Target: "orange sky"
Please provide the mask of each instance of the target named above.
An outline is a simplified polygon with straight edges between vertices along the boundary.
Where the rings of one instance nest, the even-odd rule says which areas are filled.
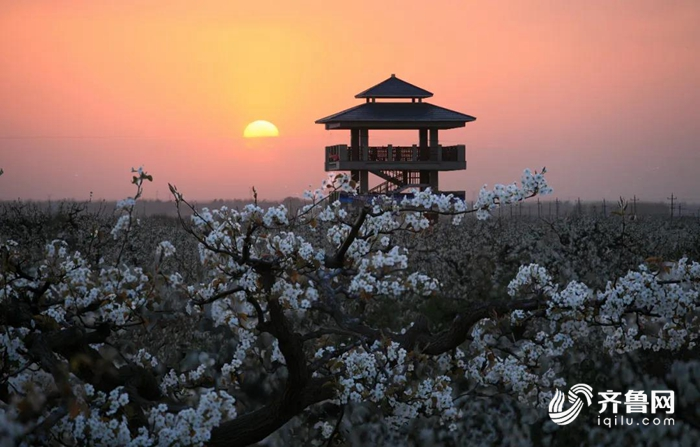
[[[349,142],[349,132],[328,132],[313,121],[358,103],[354,95],[393,74],[433,92],[433,103],[478,117],[473,124],[441,134],[442,143],[467,144],[468,171],[443,175],[443,188],[466,190],[470,199],[483,183],[515,181],[524,167],[548,166],[550,182],[561,199],[637,196],[656,201],[673,193],[685,201],[700,201],[700,1],[470,1],[354,0],[350,2],[306,1],[151,1],[3,2],[0,6],[0,165],[6,172],[0,179],[0,199],[87,198],[91,190],[96,197],[114,199],[130,194],[128,169],[142,164],[156,178],[145,196],[167,198],[167,182],[175,183],[187,198],[202,199],[249,197],[251,185],[270,200],[298,194],[323,178],[323,146]],[[280,129],[280,138],[255,142],[241,138],[245,125],[257,119],[270,120]],[[370,133],[370,144],[417,143],[417,132]]]

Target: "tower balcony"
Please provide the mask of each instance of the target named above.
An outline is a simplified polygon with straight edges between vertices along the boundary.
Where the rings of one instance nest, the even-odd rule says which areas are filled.
[[[381,146],[353,147],[342,145],[326,146],[325,171],[378,170],[410,170],[441,171],[462,170],[466,169],[466,145],[422,147],[416,145],[410,146]]]

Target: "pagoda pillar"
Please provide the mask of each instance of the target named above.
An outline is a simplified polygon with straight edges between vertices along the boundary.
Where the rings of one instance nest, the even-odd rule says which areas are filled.
[[[369,180],[368,181],[369,175],[369,171],[365,170],[361,170],[363,171],[360,171],[360,186],[359,193],[362,194],[366,194],[369,190],[368,186]]]
[[[361,160],[366,162],[368,159],[368,150],[369,146],[368,133],[368,128],[359,128],[358,131],[360,154]],[[359,193],[364,194],[369,191],[368,183],[369,171],[364,169],[359,172],[360,176],[359,182],[360,186]]]
[[[362,129],[358,129],[359,135],[359,143],[361,147],[367,147],[369,146],[368,141],[368,129],[364,128],[360,128]]]
[[[419,129],[419,148],[424,148],[428,147],[428,129],[424,128],[420,128],[422,129]]]
[[[351,138],[349,152],[349,161],[355,161],[359,160],[360,149],[359,138],[359,129],[355,128],[350,128],[350,134]],[[355,182],[355,186],[359,188],[360,180],[360,170],[351,170],[351,180]]]
[[[438,140],[438,129],[436,128],[431,128],[429,131],[429,144],[431,148],[437,147],[439,143]]]
[[[351,130],[350,128],[351,138],[351,142],[350,146],[353,148],[359,147],[359,135],[360,129],[352,128]]]
[[[353,128],[349,131],[351,132],[350,153],[351,153],[350,160],[355,161],[359,160],[359,154],[361,154],[360,146],[359,129]]]
[[[428,149],[428,128],[420,128],[419,131],[418,160],[423,160],[425,154]],[[419,176],[419,182],[426,185],[430,183],[430,171],[425,170],[421,170]]]
[[[439,171],[429,171],[430,175],[429,180],[429,185],[433,193],[437,193],[439,190]]]
[[[441,160],[441,156],[438,137],[438,128],[431,128],[429,131],[429,140],[431,160],[437,160],[439,163]],[[430,171],[430,175],[429,182],[431,188],[434,193],[438,192],[439,188],[439,171]]]

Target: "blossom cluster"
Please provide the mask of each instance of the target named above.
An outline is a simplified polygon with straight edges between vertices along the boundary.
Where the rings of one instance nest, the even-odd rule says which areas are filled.
[[[552,194],[552,189],[548,185],[544,176],[545,170],[539,173],[535,172],[534,174],[527,168],[523,173],[520,187],[515,183],[507,185],[497,184],[490,191],[485,184],[481,189],[477,200],[473,207],[477,212],[477,218],[487,218],[492,210],[499,206],[507,205],[519,202],[536,194],[543,195]]]
[[[700,264],[683,258],[669,267],[661,279],[645,265],[607,284],[606,288],[595,292],[583,283],[572,281],[562,288],[554,284],[547,270],[535,264],[521,267],[508,289],[510,295],[515,296],[527,289],[527,293],[540,295],[545,301],[546,319],[539,322],[539,329],[532,340],[526,339],[504,349],[504,339],[498,336],[498,326],[493,320],[483,320],[473,327],[469,350],[471,359],[459,364],[468,378],[482,384],[497,384],[511,390],[523,401],[546,404],[551,393],[547,389],[564,386],[564,379],[556,375],[561,366],[559,361],[578,344],[589,342],[593,334],[612,355],[640,350],[677,350],[684,347],[693,348],[698,337],[700,298]],[[533,312],[514,310],[509,317],[511,324],[517,325],[533,318]],[[547,359],[548,368],[541,367],[541,359]]]
[[[386,407],[385,421],[391,426],[400,427],[422,415],[439,415],[442,422],[450,424],[450,429],[461,414],[455,406],[451,384],[451,378],[445,375],[439,375],[434,379],[420,379],[417,375],[414,361],[408,357],[408,352],[395,342],[390,342],[384,345],[376,341],[368,351],[364,348],[357,348],[346,352],[332,362],[331,369],[339,376],[337,402],[343,404],[368,400]],[[324,349],[329,352],[328,348],[321,348],[316,354],[317,358],[323,357]],[[443,368],[450,368],[448,360]]]

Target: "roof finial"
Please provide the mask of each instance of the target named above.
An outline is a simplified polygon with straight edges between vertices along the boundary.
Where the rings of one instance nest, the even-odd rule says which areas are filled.
[[[391,76],[393,78],[395,78],[395,74],[392,73]]]

